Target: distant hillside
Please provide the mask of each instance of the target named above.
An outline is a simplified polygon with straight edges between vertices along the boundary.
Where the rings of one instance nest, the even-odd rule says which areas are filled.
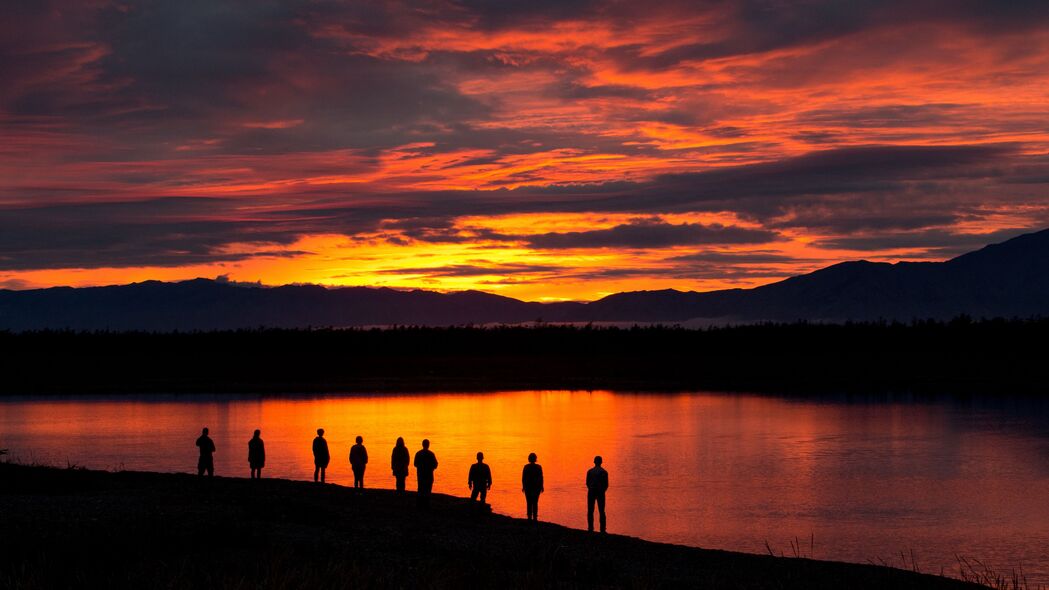
[[[17,330],[51,328],[133,330],[200,330],[263,327],[329,327],[400,324],[440,326],[473,323],[515,323],[533,321],[542,317],[548,306],[475,291],[468,291],[445,294],[421,290],[401,291],[385,288],[328,288],[312,285],[281,286],[272,288],[240,285],[203,279],[175,283],[149,281],[130,285],[84,288],[58,288],[24,291],[0,291],[0,327]],[[582,304],[564,304],[565,309]]]
[[[599,321],[682,321],[699,318],[750,321],[772,320],[779,321],[812,320],[816,321],[946,319],[966,314],[976,317],[1014,317],[1049,316],[1049,229],[1034,233],[1026,234],[941,263],[922,262],[876,263],[865,261],[846,262],[761,287],[700,293],[672,291],[621,293],[593,302],[582,309],[580,319]]]
[[[589,303],[533,303],[476,291],[443,294],[421,290],[401,291],[384,288],[328,288],[317,286],[254,287],[200,279],[176,283],[148,282],[119,286],[12,291],[0,290],[0,329],[25,330],[49,328],[171,331],[274,327],[331,327],[399,324],[432,326],[543,321],[554,322],[680,322],[702,320],[724,323],[733,322],[812,320],[816,321],[944,319],[963,314],[979,317],[1016,317],[1049,316],[1049,229],[983,248],[942,263],[898,263],[846,262],[761,287],[699,293],[670,290],[620,293]]]

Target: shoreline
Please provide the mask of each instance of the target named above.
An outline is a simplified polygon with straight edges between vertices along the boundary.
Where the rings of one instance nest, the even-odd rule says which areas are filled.
[[[0,511],[8,532],[0,542],[0,579],[30,587],[57,587],[74,578],[117,587],[212,586],[280,587],[295,579],[295,586],[338,587],[357,577],[363,587],[450,587],[473,583],[517,587],[553,586],[791,588],[981,588],[959,580],[879,566],[749,554],[660,543],[613,534],[601,535],[545,522],[536,523],[475,509],[467,499],[434,493],[431,510],[421,511],[415,507],[415,494],[376,489],[359,492],[337,485],[277,479],[216,478],[209,480],[186,474],[90,471],[0,463]]]

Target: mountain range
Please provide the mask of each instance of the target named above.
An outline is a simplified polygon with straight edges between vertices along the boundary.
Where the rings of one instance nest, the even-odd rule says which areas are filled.
[[[534,303],[477,291],[442,293],[422,290],[304,285],[267,287],[204,279],[170,283],[151,281],[126,285],[78,288],[62,287],[20,291],[0,290],[0,329],[19,331],[39,329],[183,331],[270,327],[292,328],[385,325],[450,325],[535,322],[655,322],[694,325],[808,320],[829,322],[881,320],[948,319],[964,314],[974,317],[1049,317],[1049,229],[1023,235],[943,262],[846,262],[756,288],[698,292],[667,290],[618,293],[592,302]]]

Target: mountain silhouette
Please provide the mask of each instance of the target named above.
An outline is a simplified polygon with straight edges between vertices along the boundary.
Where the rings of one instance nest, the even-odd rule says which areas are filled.
[[[1049,317],[1049,230],[1027,234],[942,262],[877,263],[866,261],[846,262],[753,289],[734,289],[699,293],[670,290],[618,293],[593,302],[533,303],[477,291],[442,293],[420,290],[405,291],[386,288],[348,287],[333,288],[311,285],[265,287],[202,279],[171,283],[152,281],[120,286],[77,288],[62,287],[20,291],[0,290],[0,328],[17,331],[41,329],[173,331],[276,327],[286,328],[397,325],[431,326],[528,322],[674,322],[737,323],[761,321],[815,321],[947,319],[964,314],[975,317]]]

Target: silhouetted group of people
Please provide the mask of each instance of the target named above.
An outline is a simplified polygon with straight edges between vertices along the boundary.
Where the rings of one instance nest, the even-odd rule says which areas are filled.
[[[586,473],[588,530],[593,532],[595,506],[599,517],[600,532],[606,532],[605,494],[609,486],[608,472],[603,468],[603,457],[595,456],[593,467]],[[428,508],[438,462],[436,456],[430,449],[430,440],[424,439],[420,450],[415,455],[411,463],[416,468],[417,482],[417,500],[420,507]],[[527,520],[538,521],[538,503],[540,495],[545,491],[543,471],[535,453],[529,453],[527,464],[522,468],[521,483],[526,500]],[[484,461],[484,454],[478,451],[475,462],[470,468],[467,481],[471,502],[479,502],[479,506],[485,506],[487,495],[493,484],[491,468]],[[402,437],[398,437],[391,454],[391,465],[397,492],[404,492],[406,479],[409,474],[409,452]],[[312,446],[314,461],[314,481],[324,483],[331,456],[323,428],[318,428]],[[198,463],[198,476],[213,476],[216,447],[206,426],[195,443],[200,452]],[[349,459],[356,489],[363,489],[368,455],[362,436],[357,436],[349,452]],[[259,479],[265,464],[265,445],[257,428],[248,443],[248,461],[252,479]]]

